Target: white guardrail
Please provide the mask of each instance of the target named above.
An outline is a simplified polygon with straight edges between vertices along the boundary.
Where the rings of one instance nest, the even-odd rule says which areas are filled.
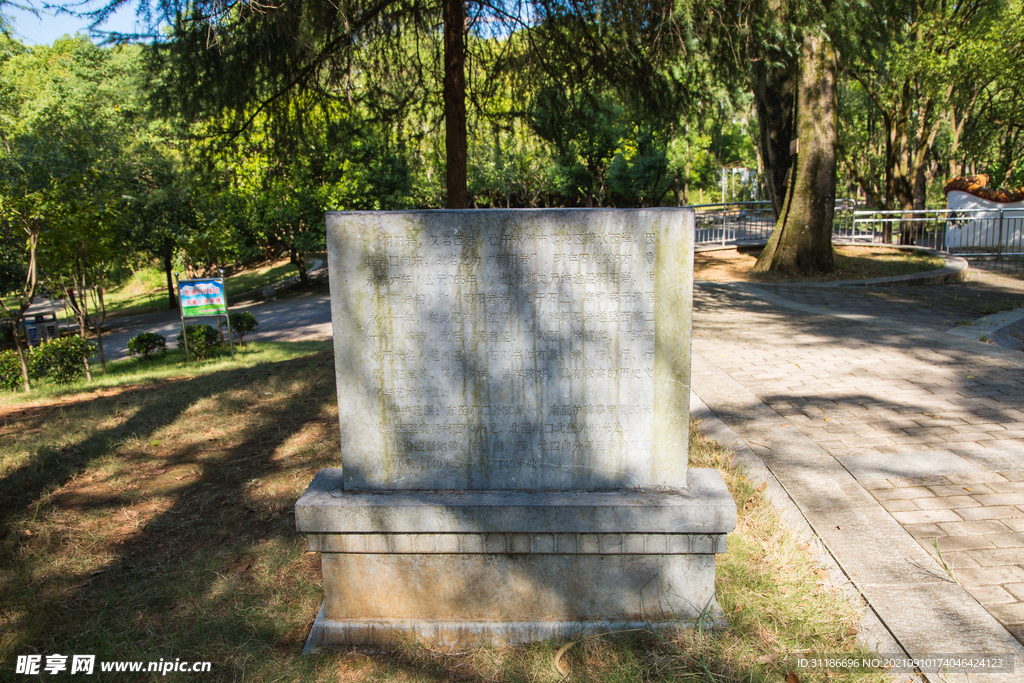
[[[885,226],[891,227],[892,240],[899,240],[901,234],[914,244],[965,256],[987,257],[1024,256],[1024,208],[1007,208],[922,210],[912,211],[854,211],[854,224],[860,229],[869,229],[884,235]]]
[[[854,200],[837,199],[833,229],[833,239],[877,243],[908,243],[968,257],[995,258],[1024,256],[1024,207],[903,211],[899,210],[856,210]],[[718,244],[724,246],[760,242],[768,239],[774,227],[774,218],[769,201],[698,205],[690,207],[696,210],[695,241],[697,245]]]
[[[695,232],[696,245],[717,244],[724,246],[766,241],[774,228],[775,220],[770,201],[752,201],[720,204],[708,204],[689,206],[696,211]],[[833,238],[853,239],[871,241],[875,235],[870,228],[858,228],[853,221],[855,205],[854,200],[841,199],[836,201],[833,234]]]

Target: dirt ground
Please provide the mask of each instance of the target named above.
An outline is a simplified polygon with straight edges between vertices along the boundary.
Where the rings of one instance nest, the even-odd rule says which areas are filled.
[[[718,282],[750,281],[755,282],[822,282],[874,278],[931,270],[942,266],[942,259],[918,252],[879,246],[864,247],[836,246],[836,270],[830,274],[793,279],[761,274],[754,274],[750,272],[756,261],[760,248],[738,250],[734,249],[695,253],[694,279]]]

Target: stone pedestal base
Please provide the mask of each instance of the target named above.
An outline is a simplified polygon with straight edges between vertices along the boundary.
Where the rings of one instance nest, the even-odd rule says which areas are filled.
[[[306,646],[379,645],[412,637],[439,647],[460,647],[482,643],[519,643],[590,632],[650,626],[691,624],[714,613],[714,554],[725,551],[725,534],[735,527],[736,507],[717,471],[689,470],[687,491],[544,492],[440,491],[348,492],[341,490],[341,470],[322,470],[296,505],[297,528],[306,535],[309,549],[321,552],[325,599]]]

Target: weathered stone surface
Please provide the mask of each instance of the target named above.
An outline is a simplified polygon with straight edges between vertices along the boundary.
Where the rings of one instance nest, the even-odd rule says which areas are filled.
[[[335,213],[326,217],[343,467],[321,471],[296,506],[296,522],[310,549],[321,553],[325,600],[306,645],[381,644],[410,635],[443,647],[485,642],[518,642],[655,623],[682,624],[713,616],[715,553],[725,552],[725,534],[736,525],[736,506],[716,470],[687,470],[693,215],[690,211],[656,209]]]
[[[714,609],[714,554],[681,555],[439,554],[409,554],[391,555],[324,553],[323,558],[324,586],[324,615],[333,615],[329,625],[311,633],[310,644],[380,644],[395,635],[414,635],[440,646],[464,646],[482,641],[519,642],[549,637],[608,626],[695,622],[703,614],[710,618]]]
[[[330,278],[346,490],[467,489],[605,490],[622,488],[685,487],[692,294],[692,213],[678,209],[430,212],[348,212],[327,214]]]
[[[313,653],[325,647],[379,646],[407,643],[411,638],[442,650],[462,649],[478,645],[508,645],[550,640],[566,641],[590,634],[605,634],[650,629],[660,624],[651,621],[593,620],[583,622],[576,620],[521,620],[512,622],[493,620],[347,620],[327,619],[326,606],[322,605],[307,640],[304,652]],[[698,625],[721,627],[726,623],[718,604],[713,601],[697,618],[678,618],[663,625],[673,629]]]
[[[497,532],[685,534],[692,533],[726,533],[736,526],[736,506],[719,474],[715,470],[690,469],[688,490],[678,491],[588,491],[566,492],[525,491],[436,491],[350,492],[342,490],[343,474],[337,467],[320,471],[296,505],[297,529],[306,534],[353,533],[493,533]]]
[[[307,535],[308,551],[359,554],[521,554],[598,555],[654,555],[713,554],[726,552],[726,536],[722,534],[568,533],[514,532],[493,532],[489,533],[431,533],[411,534],[391,533],[369,534],[333,534]]]

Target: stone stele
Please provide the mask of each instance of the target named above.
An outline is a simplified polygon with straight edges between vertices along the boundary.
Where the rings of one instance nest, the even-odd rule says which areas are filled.
[[[715,470],[687,470],[694,212],[682,209],[607,210],[559,209],[328,213],[326,223],[343,467],[320,471],[296,506],[297,529],[321,556],[325,597],[306,646],[378,645],[413,636],[439,647],[460,647],[482,642],[515,643],[603,630],[692,623],[714,613],[714,554],[725,551],[725,535],[735,527],[736,506]]]

